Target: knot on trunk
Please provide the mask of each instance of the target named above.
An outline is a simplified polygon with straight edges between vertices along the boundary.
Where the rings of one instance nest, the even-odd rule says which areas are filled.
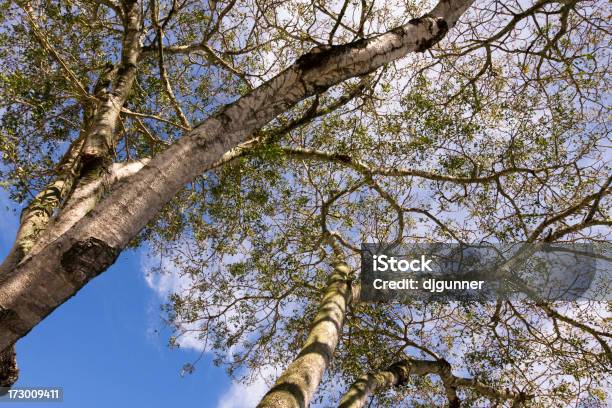
[[[349,43],[336,45],[320,45],[315,47],[308,52],[297,59],[296,64],[299,69],[304,72],[311,70],[315,70],[325,65],[332,58],[351,51],[352,50],[364,48],[368,43],[366,39],[360,39]]]
[[[17,381],[18,377],[19,371],[16,360],[16,355],[15,351],[14,346],[11,346],[6,349],[0,353],[0,388],[0,396],[1,396],[7,393],[9,388]]]
[[[424,24],[428,33],[431,37],[430,38],[416,41],[416,52],[423,52],[430,48],[442,39],[447,33],[449,29],[448,23],[443,19],[426,13],[424,16],[410,20],[408,24],[416,26]],[[392,31],[398,35],[405,35],[406,31],[404,27],[400,27]]]
[[[103,241],[93,237],[84,240],[76,242],[62,255],[61,262],[62,267],[66,273],[66,277],[72,282],[79,287],[106,269],[114,263],[120,251],[116,248],[111,247]]]
[[[397,378],[397,382],[396,382],[395,386],[401,386],[405,384],[409,381],[411,366],[408,361],[402,361],[395,363],[389,367],[389,371],[395,374]]]

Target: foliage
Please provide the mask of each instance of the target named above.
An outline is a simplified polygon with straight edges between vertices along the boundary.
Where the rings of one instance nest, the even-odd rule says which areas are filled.
[[[607,93],[609,89],[609,3],[588,1],[479,2],[435,49],[393,63],[365,78],[351,80],[321,93],[282,115],[255,137],[263,140],[190,183],[157,216],[132,244],[146,243],[161,267],[153,273],[177,273],[187,284],[169,298],[163,312],[176,332],[171,342],[179,346],[187,335],[197,339],[233,376],[255,376],[267,367],[285,366],[302,346],[331,271],[330,254],[322,236],[329,230],[342,237],[349,266],[358,270],[360,242],[412,241],[517,242],[553,236],[556,241],[604,241],[609,238],[610,208]],[[346,385],[364,373],[386,367],[404,356],[447,359],[453,368],[487,384],[537,395],[531,406],[605,406],[611,361],[594,334],[561,320],[533,302],[514,303],[507,301],[496,304],[353,304],[335,358],[318,400],[324,404],[337,395],[336,380]],[[282,70],[315,45],[342,43],[383,32],[422,14],[430,5],[403,1],[349,1],[341,23],[334,29],[342,1],[245,1],[159,2],[166,68],[177,101],[191,124],[197,123]],[[54,177],[59,158],[80,133],[87,104],[56,58],[45,49],[24,18],[23,7],[3,1],[0,39],[1,79],[0,181],[16,201],[28,200]],[[106,64],[118,62],[123,26],[112,1],[43,2],[34,6],[38,24],[67,67],[91,91]],[[120,162],[152,156],[184,133],[161,77],[149,4],[144,3],[143,51],[135,85],[124,107],[141,115],[122,114],[114,160]],[[376,395],[379,406],[429,406],[445,404],[444,389],[436,377],[412,377],[407,385]],[[610,303],[555,304],[559,313],[588,324],[609,343]],[[460,392],[466,406],[484,406],[493,402],[466,387]],[[600,191],[602,197],[579,207],[582,198]],[[184,373],[193,372],[194,366],[187,363]]]

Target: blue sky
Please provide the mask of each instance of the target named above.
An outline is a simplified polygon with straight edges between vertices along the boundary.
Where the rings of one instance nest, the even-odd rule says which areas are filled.
[[[64,402],[60,404],[45,403],[15,404],[10,406],[25,406],[75,408],[146,406],[150,408],[191,405],[201,407],[239,408],[253,405],[265,388],[260,383],[250,387],[230,382],[223,368],[213,367],[210,355],[206,355],[199,361],[193,374],[182,377],[180,373],[183,364],[194,361],[200,354],[196,349],[171,349],[167,348],[168,330],[161,324],[159,310],[160,294],[149,286],[141,269],[143,250],[123,252],[113,267],[92,281],[74,297],[60,307],[17,344],[17,351],[21,374],[16,386],[25,387],[42,386],[46,387],[59,386],[64,388]],[[18,214],[5,191],[0,189],[0,257],[4,257],[12,243],[17,226]]]

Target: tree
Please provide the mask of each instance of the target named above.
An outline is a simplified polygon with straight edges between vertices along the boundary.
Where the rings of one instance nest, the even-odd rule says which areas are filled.
[[[2,146],[4,157],[3,180],[17,201],[29,199],[14,246],[0,269],[0,348],[5,349],[6,383],[15,378],[11,346],[37,323],[113,263],[122,249],[145,242],[173,261],[166,264],[194,280],[187,292],[174,294],[167,310],[178,334],[197,331],[229,368],[288,366],[261,406],[305,406],[311,401],[325,373],[347,381],[363,377],[349,390],[344,403],[357,404],[377,389],[380,404],[403,398],[413,404],[440,404],[442,394],[450,406],[488,401],[545,405],[560,400],[584,404],[603,398],[604,375],[612,360],[604,305],[555,305],[544,302],[502,303],[471,308],[459,305],[368,305],[355,302],[356,248],[361,241],[435,238],[460,242],[606,240],[610,188],[609,167],[605,156],[607,63],[606,3],[589,1],[472,4],[463,0],[443,1],[430,7],[407,4],[396,14],[392,5],[367,2],[146,2],[4,3]],[[298,356],[291,362],[280,350],[287,345]],[[555,368],[544,374],[539,369],[543,363]],[[331,396],[325,381],[320,396]],[[394,393],[383,393],[392,386],[402,386]],[[222,353],[235,346],[234,356]],[[453,374],[460,368],[470,376]]]

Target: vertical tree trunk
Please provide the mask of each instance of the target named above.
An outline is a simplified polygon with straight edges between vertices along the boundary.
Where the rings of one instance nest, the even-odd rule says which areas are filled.
[[[308,406],[333,356],[341,335],[346,313],[346,309],[351,297],[350,271],[344,260],[336,259],[333,266],[335,270],[329,280],[328,286],[311,328],[302,349],[295,360],[290,364],[258,405],[259,408],[295,408]]]

